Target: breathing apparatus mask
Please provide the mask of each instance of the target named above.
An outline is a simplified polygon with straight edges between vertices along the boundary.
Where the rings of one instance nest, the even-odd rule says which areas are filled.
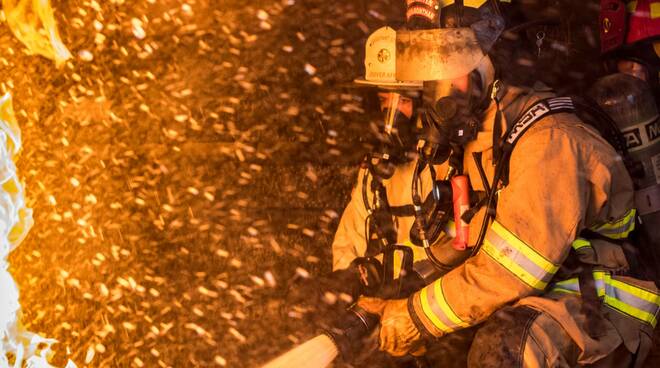
[[[459,81],[455,80],[426,82],[424,91],[425,101],[425,106],[422,119],[424,126],[424,133],[421,138],[419,149],[422,159],[432,164],[440,164],[446,161],[452,153],[459,154],[467,143],[475,139],[480,127],[481,115],[484,111],[483,92],[484,88],[480,73],[472,72],[464,79]],[[452,162],[452,166],[459,164]]]
[[[415,146],[420,133],[417,110],[421,103],[418,91],[392,91],[380,90],[378,94],[381,116],[381,120],[376,123],[372,124],[372,133],[374,149],[370,155],[370,164],[381,178],[389,178],[393,174],[394,166],[410,161],[415,155]]]
[[[397,69],[396,78],[404,80],[420,80],[424,82],[424,110],[421,114],[425,132],[418,146],[422,158],[430,164],[442,164],[452,155],[462,154],[462,147],[468,142],[476,138],[482,115],[490,103],[489,94],[490,89],[495,80],[495,72],[493,64],[487,54],[498,38],[504,28],[503,18],[487,8],[477,9],[465,7],[458,12],[454,8],[442,9],[440,18],[447,28],[441,28],[401,31],[397,32]],[[463,26],[462,22],[469,22],[470,26]]]
[[[408,161],[408,155],[413,148],[417,138],[417,109],[421,103],[418,95],[422,88],[422,83],[414,80],[401,80],[396,78],[396,31],[389,27],[382,27],[370,35],[365,46],[365,76],[354,81],[356,85],[378,89],[380,110],[383,118],[376,124],[372,124],[372,134],[377,139],[373,142],[374,150],[367,159],[369,167],[374,175],[384,179],[390,178],[396,165]]]
[[[465,145],[476,138],[485,112],[491,102],[492,90],[496,82],[494,66],[487,54],[499,37],[504,28],[504,19],[486,5],[480,9],[461,7],[441,10],[439,18],[442,28],[402,31],[397,33],[397,79],[424,80],[424,107],[421,113],[424,132],[418,143],[419,160],[414,172],[412,192],[416,223],[410,236],[413,242],[427,249],[436,241],[441,228],[447,224],[448,212],[453,211],[457,231],[454,245],[455,249],[466,249],[468,229],[461,215],[470,208],[469,182],[463,174],[463,153]],[[418,184],[422,173],[427,167],[430,171],[434,184],[431,197],[436,201],[430,212],[425,210]],[[449,171],[442,181],[436,178],[433,167],[449,160]],[[454,208],[447,209],[447,202],[453,202]]]

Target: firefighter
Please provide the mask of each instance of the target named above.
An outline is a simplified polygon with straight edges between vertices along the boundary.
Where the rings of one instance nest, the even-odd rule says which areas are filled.
[[[447,136],[444,141],[454,153],[463,150],[463,175],[467,176],[473,190],[489,192],[487,201],[470,220],[470,243],[475,255],[406,299],[388,300],[362,297],[358,305],[380,316],[380,348],[392,355],[421,354],[441,337],[483,322],[469,352],[468,365],[488,367],[519,366],[572,366],[592,364],[607,366],[640,366],[652,345],[651,338],[660,308],[660,294],[654,283],[639,278],[634,245],[626,241],[635,226],[634,190],[631,178],[619,155],[595,129],[577,118],[571,98],[556,97],[547,87],[519,88],[497,79],[497,72],[483,72],[494,68],[487,55],[503,28],[492,1],[470,2],[480,9],[464,6],[465,2],[444,1],[440,11],[440,29],[397,32],[397,79],[425,80],[426,120]],[[489,102],[486,108],[480,107],[485,95]]]
[[[383,27],[372,34],[367,41],[365,49],[365,78],[356,79],[355,84],[362,86],[369,86],[378,90],[379,105],[385,121],[379,131],[379,146],[366,160],[359,174],[349,202],[343,213],[332,244],[333,270],[336,275],[344,273],[355,274],[356,260],[380,254],[386,246],[397,244],[406,246],[411,250],[414,273],[423,278],[434,277],[438,269],[431,264],[430,255],[437,264],[450,265],[460,263],[465,256],[464,252],[456,252],[451,249],[436,249],[429,255],[422,248],[412,245],[411,232],[415,221],[411,193],[416,154],[415,150],[420,128],[417,111],[421,104],[420,95],[423,83],[411,80],[399,80],[395,79],[396,61],[396,31],[388,27]],[[421,178],[420,190],[427,199],[433,185],[430,170],[426,170]],[[396,265],[393,271],[395,280],[401,272],[403,252],[395,252],[393,261]],[[447,164],[433,168],[437,175],[445,175]],[[444,228],[435,232],[436,238],[447,237],[445,230],[450,231]],[[336,279],[347,279],[341,276]]]
[[[656,267],[651,266],[660,265],[660,254],[657,246],[660,242],[660,232],[656,231],[660,223],[660,118],[657,105],[652,92],[650,86],[641,79],[624,73],[615,73],[601,78],[592,86],[589,92],[590,97],[611,117],[618,127],[625,142],[628,151],[627,156],[628,165],[633,168],[631,172],[635,190],[635,206],[640,223],[644,224],[635,233],[635,241],[644,261],[650,265],[646,268],[650,271],[655,271]],[[647,276],[660,283],[660,276],[656,272]]]
[[[656,100],[660,100],[660,2],[653,0],[639,0],[635,1],[613,0],[601,0],[600,29],[601,51],[606,60],[607,69],[611,72],[618,72],[628,74],[643,80],[649,84],[654,92]]]

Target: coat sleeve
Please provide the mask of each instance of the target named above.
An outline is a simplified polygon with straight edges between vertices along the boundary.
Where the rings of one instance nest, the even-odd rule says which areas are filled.
[[[333,266],[333,271],[341,270],[347,268],[355,258],[363,256],[366,251],[366,238],[365,229],[368,213],[362,195],[363,179],[367,170],[363,169],[359,171],[357,182],[352,192],[350,201],[342,215],[332,244]]]
[[[510,182],[499,194],[496,220],[490,225],[484,244],[478,253],[463,264],[409,298],[409,310],[418,328],[422,331],[437,337],[461,328],[477,324],[501,307],[524,297],[542,293],[567,256],[577,232],[582,228],[590,196],[594,189],[590,179],[592,166],[596,164],[601,167],[617,164],[614,151],[610,162],[594,163],[585,158],[584,144],[567,128],[550,127],[546,123],[529,131],[514,150],[510,163]],[[601,186],[610,186],[610,180],[602,180]],[[585,135],[585,139],[594,139],[589,135]],[[609,188],[600,188],[605,191],[609,194]]]

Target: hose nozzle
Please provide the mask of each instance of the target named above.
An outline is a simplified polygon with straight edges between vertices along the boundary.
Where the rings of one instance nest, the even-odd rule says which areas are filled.
[[[375,329],[379,322],[379,316],[368,312],[356,304],[347,309],[346,314],[336,322],[335,326],[324,332],[331,338],[337,347],[342,357],[345,361],[352,361],[362,344],[362,340],[370,334]]]

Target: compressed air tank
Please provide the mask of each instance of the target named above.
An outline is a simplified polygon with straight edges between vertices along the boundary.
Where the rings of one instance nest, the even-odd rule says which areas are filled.
[[[660,250],[660,193],[660,122],[658,110],[658,103],[654,98],[651,88],[645,81],[623,73],[618,73],[603,77],[597,81],[591,89],[589,94],[610,116],[617,124],[625,139],[631,158],[643,165],[643,171],[632,176],[635,186],[635,206],[643,224],[644,231],[652,240],[652,244]]]

